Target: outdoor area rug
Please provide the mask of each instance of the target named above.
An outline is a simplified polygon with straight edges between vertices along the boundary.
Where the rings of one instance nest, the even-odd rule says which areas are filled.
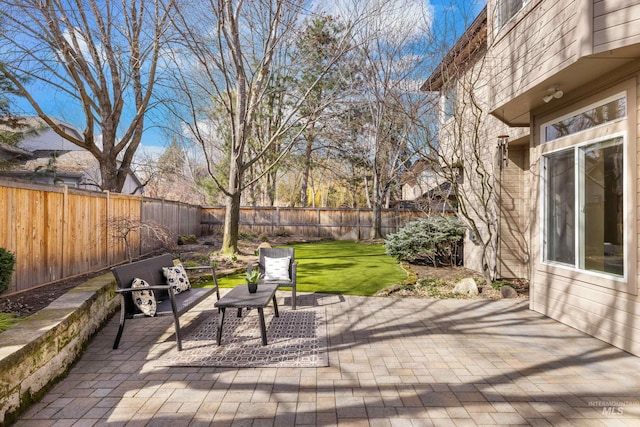
[[[280,317],[274,317],[272,308],[268,307],[265,311],[265,320],[267,327],[267,346],[262,345],[258,313],[256,309],[242,311],[242,318],[237,318],[237,309],[227,309],[223,328],[222,345],[218,346],[216,339],[216,331],[219,314],[215,311],[207,312],[207,318],[187,329],[182,341],[183,349],[180,353],[175,348],[159,360],[158,366],[256,367],[321,367],[328,366],[328,356],[325,308],[299,310],[280,310]]]

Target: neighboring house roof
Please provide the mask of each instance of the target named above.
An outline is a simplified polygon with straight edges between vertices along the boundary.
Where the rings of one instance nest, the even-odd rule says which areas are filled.
[[[486,46],[487,40],[487,7],[485,6],[478,16],[474,20],[452,48],[448,52],[440,63],[421,87],[421,90],[426,92],[433,91],[439,91],[446,83],[446,73],[452,66],[459,67],[463,67],[473,56],[477,54],[481,47]]]
[[[28,151],[18,147],[8,144],[0,143],[0,159],[11,160],[19,160],[28,159],[32,157],[32,153]]]
[[[403,174],[400,181],[401,185],[417,185],[421,177],[426,170],[431,168],[428,162],[424,160],[418,160],[407,170]]]
[[[98,160],[87,150],[72,143],[56,133],[41,119],[37,117],[23,118],[22,123],[36,130],[35,134],[26,136],[14,149],[19,150],[26,155],[18,159],[12,158],[20,161],[17,167],[10,171],[3,171],[2,175],[16,178],[20,178],[49,183],[62,181],[68,184],[72,184],[83,188],[100,191],[98,184],[100,180],[100,166]],[[130,169],[123,192],[132,193],[141,193],[143,185],[138,177]],[[60,120],[54,119],[57,125],[72,137],[78,139],[83,139],[82,134],[76,127]],[[0,156],[2,151],[0,147]]]

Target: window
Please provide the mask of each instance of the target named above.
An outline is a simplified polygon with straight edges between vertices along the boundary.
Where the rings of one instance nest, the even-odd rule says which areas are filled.
[[[444,121],[447,121],[455,116],[456,111],[457,95],[457,91],[456,82],[452,81],[444,92],[443,97],[443,109]]]
[[[564,264],[582,270],[597,272],[617,276],[624,277],[624,141],[622,135],[576,146],[544,156],[545,198],[544,221],[545,225],[544,242],[544,257],[547,262]]]
[[[626,98],[622,96],[587,109],[586,110],[554,122],[544,126],[545,143],[563,137],[626,117]]]
[[[528,1],[529,0],[497,0],[497,11],[496,9],[497,27],[498,29],[502,28],[517,12],[519,12]]]

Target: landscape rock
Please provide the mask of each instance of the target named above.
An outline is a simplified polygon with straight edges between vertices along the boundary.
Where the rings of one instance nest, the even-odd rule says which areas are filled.
[[[500,291],[502,298],[515,298],[519,297],[517,292],[513,287],[509,286],[501,286]]]
[[[461,294],[472,296],[477,296],[479,293],[477,285],[473,278],[465,278],[456,283],[453,291],[456,293]]]

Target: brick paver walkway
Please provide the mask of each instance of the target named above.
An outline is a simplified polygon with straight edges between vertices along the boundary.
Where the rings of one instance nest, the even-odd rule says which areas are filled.
[[[18,420],[18,426],[92,426],[169,426],[203,425],[226,426],[422,426],[511,425],[640,426],[640,359],[566,326],[528,310],[527,300],[477,301],[375,298],[328,295],[301,295],[298,302],[300,310],[313,304],[326,306],[330,352],[330,367],[323,368],[276,369],[172,368],[154,366],[162,353],[174,347],[171,318],[128,321],[119,350],[110,349],[118,326],[116,316],[93,339],[81,359],[68,375]],[[278,294],[282,311],[290,309],[285,298],[289,293]]]

